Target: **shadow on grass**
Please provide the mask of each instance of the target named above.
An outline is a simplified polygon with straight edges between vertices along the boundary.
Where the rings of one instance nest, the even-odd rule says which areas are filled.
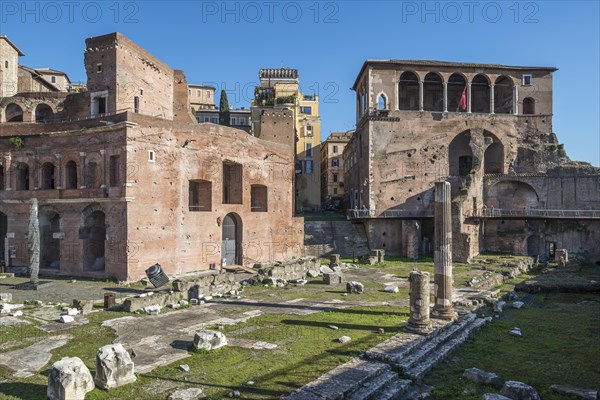
[[[188,351],[192,348],[193,342],[191,341],[180,340],[176,340],[172,342],[171,341],[170,345],[172,348],[182,350]]]
[[[29,383],[17,382],[5,382],[0,385],[0,394],[9,396],[13,396],[18,399],[25,400],[34,400],[45,399],[46,397],[47,386],[42,384]]]
[[[216,301],[212,300],[211,303],[229,305],[236,305],[252,307],[274,308],[307,310],[322,311],[333,311],[341,313],[365,315],[386,315],[409,316],[408,312],[378,311],[361,310],[357,310],[345,308],[341,308],[321,306],[311,306],[300,304],[286,304],[274,303],[258,302],[236,301]]]
[[[337,322],[325,322],[312,321],[292,320],[288,319],[286,320],[282,320],[281,323],[289,325],[311,327],[317,327],[326,328],[330,325],[334,325],[341,329],[361,330],[375,332],[380,328],[382,328],[388,331],[398,330],[398,325],[389,326],[377,325],[346,324]]]

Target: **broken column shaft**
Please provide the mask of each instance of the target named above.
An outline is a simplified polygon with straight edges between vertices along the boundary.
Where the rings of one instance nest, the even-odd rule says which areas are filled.
[[[432,326],[430,318],[430,312],[429,308],[430,304],[430,274],[427,272],[423,272],[415,270],[409,274],[410,290],[410,316],[406,328],[407,332],[422,334],[426,334],[432,331]]]
[[[435,209],[434,220],[435,227],[434,246],[434,266],[435,302],[432,314],[435,317],[443,319],[453,319],[457,316],[453,309],[452,300],[452,227],[451,204],[451,192],[450,183],[445,181],[435,182],[435,201],[434,205]]]

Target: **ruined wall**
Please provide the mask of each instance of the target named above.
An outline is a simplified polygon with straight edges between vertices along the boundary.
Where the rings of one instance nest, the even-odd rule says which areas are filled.
[[[303,219],[293,218],[292,199],[293,154],[287,147],[270,143],[253,137],[239,130],[211,124],[192,125],[163,123],[157,120],[146,123],[147,116],[131,115],[141,125],[128,129],[127,197],[134,199],[128,208],[129,233],[128,237],[137,254],[128,262],[129,278],[141,277],[145,269],[158,261],[169,274],[208,269],[211,263],[220,265],[224,255],[222,250],[223,225],[226,215],[233,215],[237,222],[239,245],[237,253],[244,265],[250,265],[256,262],[277,260],[300,256],[303,252]],[[223,204],[223,162],[241,164],[241,177],[242,204]],[[189,180],[210,182],[211,211],[197,211],[189,207]],[[261,185],[267,188],[268,208],[265,212],[252,211],[251,185]],[[154,161],[148,160],[149,151],[154,151]]]
[[[117,155],[121,157],[115,174],[121,178],[125,170],[125,125],[121,124],[82,131],[33,133],[24,132],[26,127],[41,129],[41,124],[19,124],[24,145],[21,149],[16,149],[9,141],[5,131],[13,133],[10,124],[5,124],[0,131],[0,151],[2,155],[3,185],[4,190],[0,190],[0,212],[7,216],[7,234],[11,251],[10,266],[28,266],[26,239],[28,207],[27,201],[34,197],[39,200],[42,242],[41,251],[41,271],[45,273],[102,277],[114,276],[122,280],[126,277],[125,269],[127,264],[126,245],[126,200],[123,196],[123,181],[111,182],[110,171],[110,157]],[[21,165],[27,165],[29,190],[19,190],[20,170]],[[44,174],[44,165],[52,165],[52,188],[46,187],[47,179]]]
[[[111,113],[127,109],[133,111],[136,96],[139,100],[139,112],[147,115],[156,116],[167,119],[173,119],[174,81],[174,71],[149,53],[118,32],[86,39],[85,66],[88,79],[87,87],[90,94],[108,92],[108,104],[107,112]]]
[[[0,60],[2,64],[0,67],[0,97],[7,97],[15,95],[17,93],[18,79],[18,62],[19,54],[15,48],[8,43],[5,39],[0,38]],[[6,61],[8,64],[8,68],[6,68]]]

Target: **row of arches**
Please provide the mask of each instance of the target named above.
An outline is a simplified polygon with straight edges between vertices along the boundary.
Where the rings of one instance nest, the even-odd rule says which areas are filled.
[[[4,190],[14,184],[14,190],[32,190],[36,188],[43,190],[63,189],[96,188],[103,182],[102,173],[99,162],[93,161],[88,161],[85,165],[84,173],[78,173],[79,167],[78,163],[74,160],[69,160],[62,165],[62,175],[56,164],[48,161],[41,164],[39,168],[39,174],[35,180],[34,178],[37,173],[36,168],[32,168],[27,162],[22,161],[15,163],[12,167],[14,170],[14,182],[12,176],[8,176],[4,166],[0,165],[0,190]],[[115,170],[114,179],[111,178],[111,186],[115,185],[119,182],[118,165],[111,163],[111,170]]]
[[[19,104],[15,103],[10,103],[5,107],[4,112],[4,118],[5,122],[35,122],[39,123],[48,122],[54,122],[55,113],[51,106],[47,104],[43,103],[37,104],[34,110],[33,117],[34,117],[32,121],[25,121],[25,114],[23,108]]]
[[[470,80],[458,73],[451,74],[445,82],[441,74],[434,72],[427,73],[422,82],[415,72],[405,71],[400,76],[398,83],[398,110],[442,112],[462,112],[508,114],[517,114],[516,89],[511,78],[503,75],[496,78],[493,82],[485,74],[477,74]],[[382,110],[391,109],[388,94],[382,92],[377,95],[377,109]],[[523,100],[523,114],[535,114],[535,99],[528,97]],[[358,92],[359,114],[367,110],[367,100],[365,90]]]
[[[82,241],[82,266],[84,272],[105,272],[105,243],[107,226],[105,213],[101,210],[92,210],[83,214],[83,222],[79,230],[79,236]],[[49,209],[45,210],[41,209],[39,214],[40,246],[40,268],[59,270],[61,262],[61,240],[54,234],[61,231],[61,216],[57,211]],[[5,261],[5,240],[8,228],[8,216],[0,211],[0,260]]]

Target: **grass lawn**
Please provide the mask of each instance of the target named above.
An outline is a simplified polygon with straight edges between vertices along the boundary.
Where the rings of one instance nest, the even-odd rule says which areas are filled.
[[[600,383],[600,294],[541,294],[532,297],[532,301],[525,308],[518,310],[510,308],[468,340],[465,345],[453,352],[447,360],[436,367],[425,379],[426,383],[435,386],[432,398],[437,400],[448,399],[481,400],[483,393],[500,391],[489,386],[477,385],[463,378],[464,369],[474,367],[498,374],[502,381],[511,380],[521,381],[533,386],[544,400],[564,400],[564,396],[552,392],[549,385],[560,384],[598,390]],[[507,334],[514,327],[519,327],[523,333],[522,338]]]

